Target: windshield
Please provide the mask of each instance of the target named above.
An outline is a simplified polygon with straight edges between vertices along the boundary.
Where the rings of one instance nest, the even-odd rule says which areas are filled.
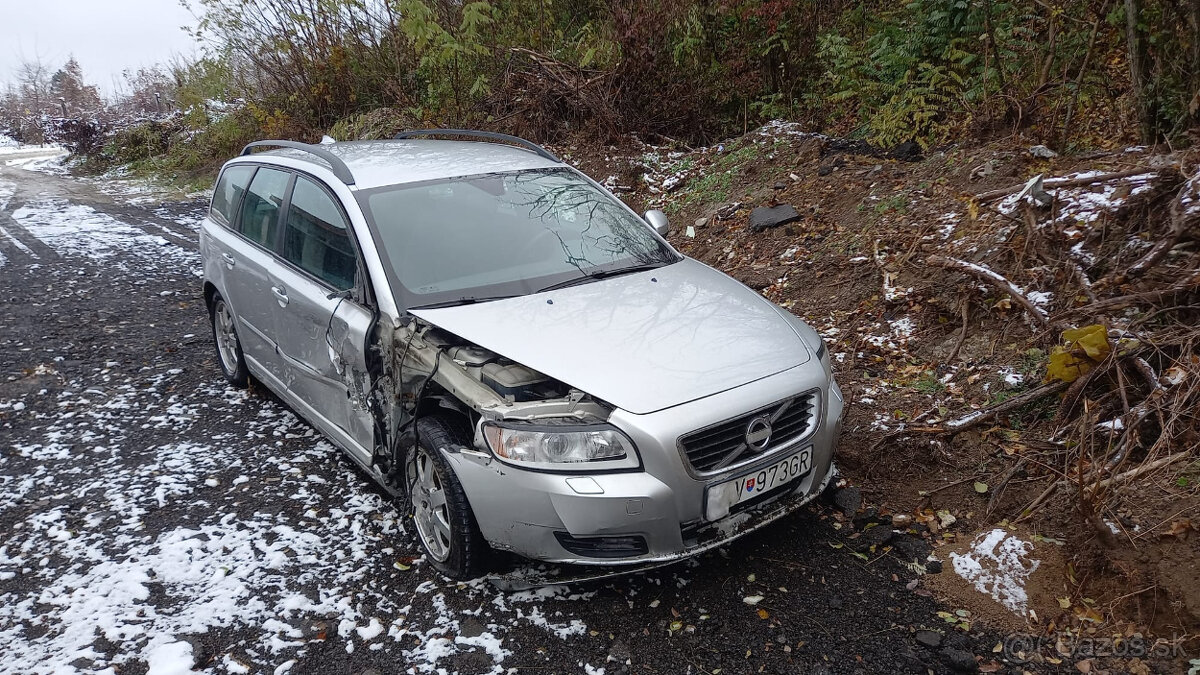
[[[613,198],[568,169],[553,169],[483,175],[372,189],[357,196],[374,228],[384,262],[407,308],[528,294],[571,279],[675,262],[678,256],[651,233],[650,227]]]

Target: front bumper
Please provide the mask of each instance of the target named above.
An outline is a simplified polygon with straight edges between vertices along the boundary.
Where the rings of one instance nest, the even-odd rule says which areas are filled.
[[[833,457],[839,435],[843,404],[839,388],[820,371],[802,366],[728,391],[647,416],[615,411],[609,421],[626,432],[638,447],[643,466],[633,471],[571,475],[518,469],[478,453],[445,453],[467,494],[482,534],[493,547],[540,561],[589,565],[635,565],[676,560],[698,554],[760,528],[804,506],[822,491],[834,474]],[[820,389],[822,402],[815,429],[796,444],[765,453],[760,460],[720,474],[701,477],[691,474],[677,446],[677,438],[709,422],[725,419],[813,388]],[[813,447],[812,469],[803,477],[719,520],[708,522],[704,514],[706,490],[712,485],[756,471],[801,448]]]

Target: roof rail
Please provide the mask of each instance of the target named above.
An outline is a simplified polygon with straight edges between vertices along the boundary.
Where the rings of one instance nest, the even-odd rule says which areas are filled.
[[[560,162],[559,158],[543,147],[525,139],[511,135],[493,132],[457,129],[425,129],[399,132],[394,138],[398,140],[422,136],[444,135],[449,136],[460,136],[495,141],[501,141],[517,145],[551,161]]]
[[[337,178],[347,185],[355,185],[355,179],[348,167],[340,158],[316,145],[293,141],[281,140],[263,140],[249,143],[243,149],[241,155],[245,156],[251,154],[251,149],[257,147],[280,147],[294,149],[309,153],[329,163],[332,171]]]

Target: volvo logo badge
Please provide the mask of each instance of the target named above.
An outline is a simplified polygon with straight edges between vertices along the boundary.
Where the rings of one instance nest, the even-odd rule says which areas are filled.
[[[765,416],[761,416],[751,420],[747,426],[744,438],[748,446],[753,450],[760,451],[766,448],[770,440],[772,429],[769,417]]]

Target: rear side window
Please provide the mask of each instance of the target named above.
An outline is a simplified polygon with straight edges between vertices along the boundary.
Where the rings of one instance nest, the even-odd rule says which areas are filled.
[[[336,202],[325,190],[309,179],[297,177],[285,225],[283,257],[287,260],[339,290],[345,290],[354,287],[356,269],[354,251],[345,219]]]
[[[211,217],[219,223],[229,227],[235,220],[234,216],[244,193],[254,171],[255,167],[246,165],[228,167],[222,173],[215,188],[210,210]]]
[[[269,249],[274,249],[279,225],[278,220],[279,213],[290,176],[287,172],[263,167],[256,172],[243,201],[241,211],[240,230],[247,238]]]

